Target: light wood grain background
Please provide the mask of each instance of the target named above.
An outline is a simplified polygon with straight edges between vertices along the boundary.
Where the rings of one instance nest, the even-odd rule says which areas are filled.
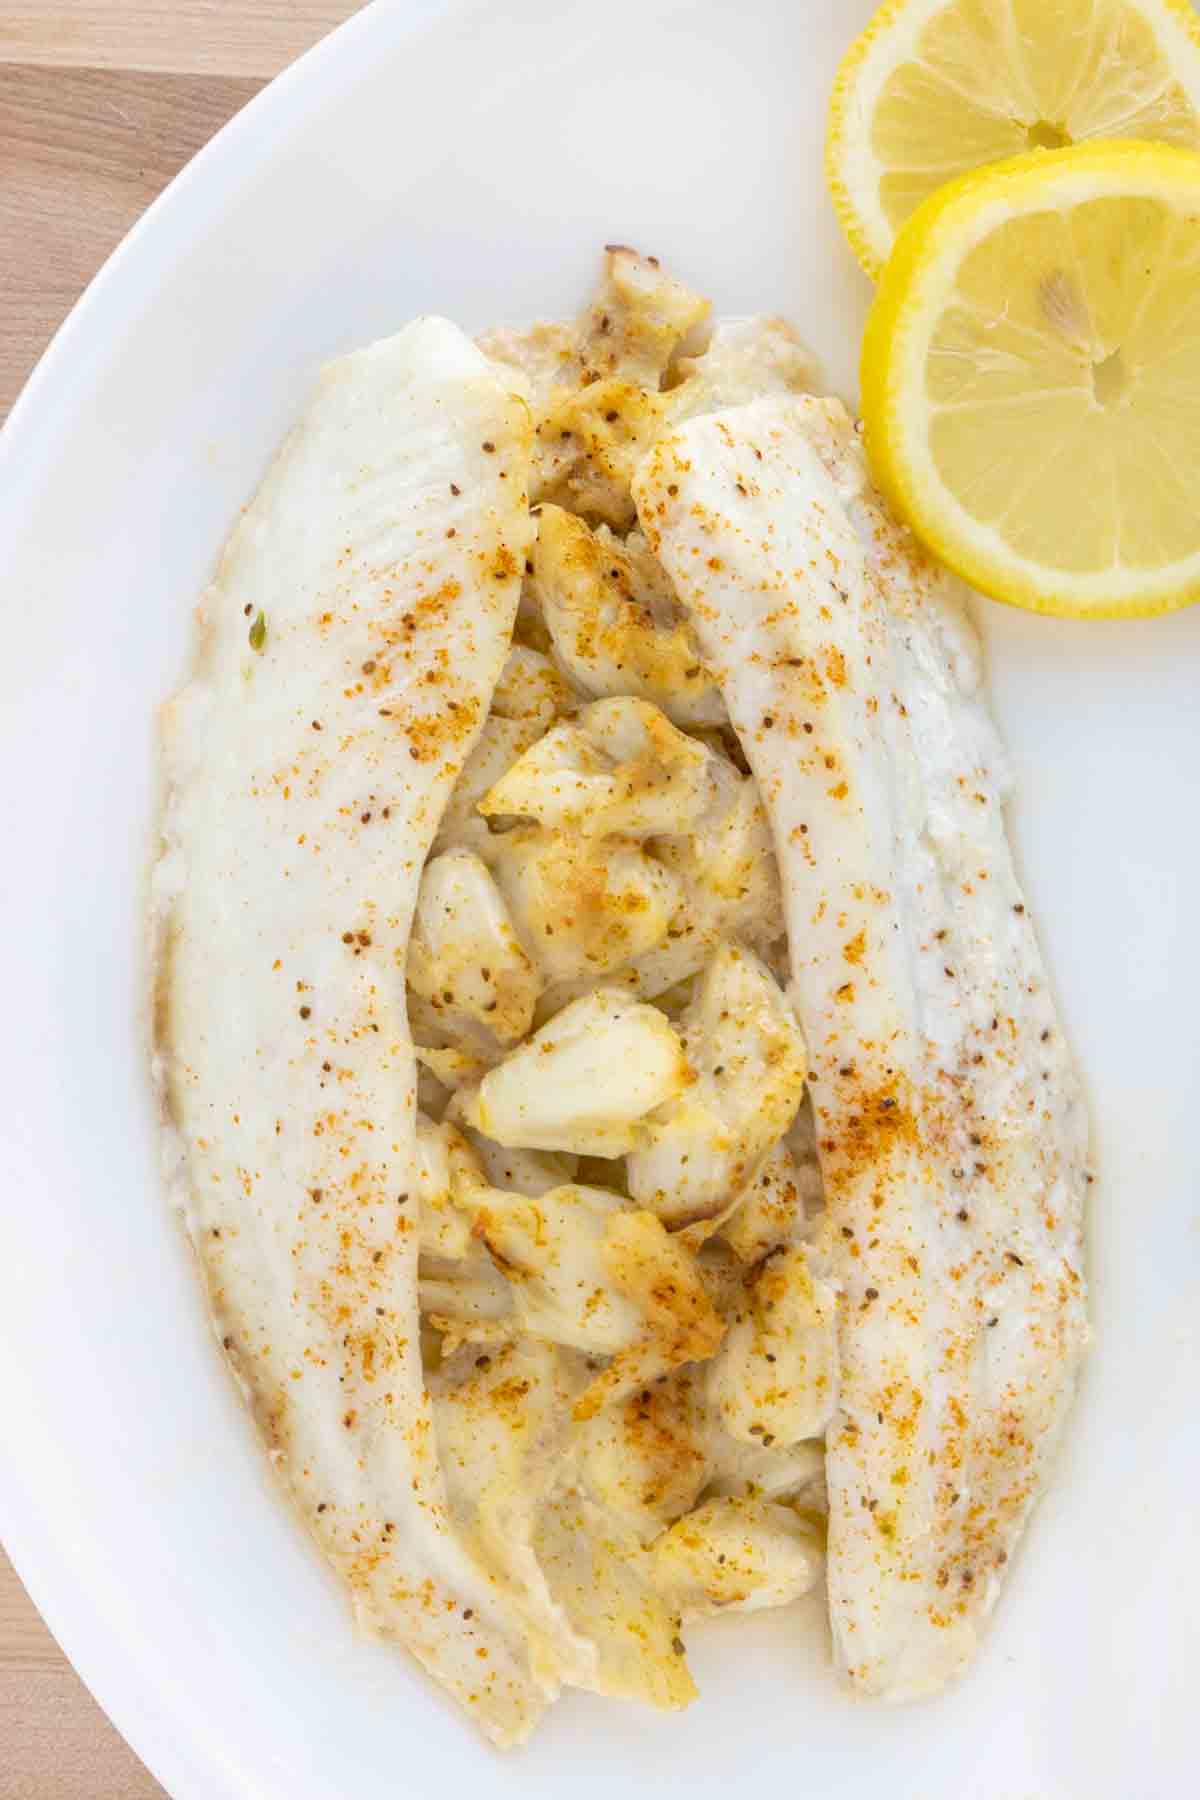
[[[105,258],[157,193],[218,128],[287,63],[357,9],[356,0],[24,0],[0,0],[0,422],[59,323]],[[11,1567],[0,1551],[0,1800],[142,1800],[163,1794],[84,1689],[32,1606]]]
[[[101,263],[157,193],[222,124],[284,66],[359,7],[356,0],[4,0],[0,0],[0,421],[7,412],[50,336]],[[0,1798],[9,1798],[0,1762]]]

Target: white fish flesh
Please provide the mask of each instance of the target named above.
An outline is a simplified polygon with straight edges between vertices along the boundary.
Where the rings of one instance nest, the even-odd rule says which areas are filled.
[[[420,1356],[414,1059],[405,1010],[405,960],[419,878],[453,783],[480,733],[509,644],[529,539],[530,415],[476,348],[450,323],[424,318],[390,339],[333,364],[233,535],[201,610],[201,657],[193,680],[164,711],[164,751],[169,789],[156,891],[160,922],[159,1061],[176,1153],[175,1183],[207,1280],[215,1326],[302,1517],[351,1590],[363,1626],[407,1645],[499,1743],[523,1738],[556,1688],[532,1672],[526,1639],[496,1583],[464,1548],[448,1509]]]
[[[828,1433],[830,1607],[837,1660],[861,1691],[903,1699],[934,1691],[969,1661],[1055,1447],[1087,1335],[1082,1250],[1086,1146],[1085,1111],[1005,837],[1001,759],[981,692],[977,645],[951,581],[927,565],[870,488],[852,424],[838,403],[797,397],[763,400],[686,423],[645,459],[633,484],[642,528],[672,577],[758,782],[772,823],[787,913],[794,1001],[807,1037],[827,1210],[822,1238],[826,1266],[839,1285],[840,1410]]]

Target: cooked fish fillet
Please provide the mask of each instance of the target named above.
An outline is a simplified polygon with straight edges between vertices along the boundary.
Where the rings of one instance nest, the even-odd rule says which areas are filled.
[[[499,1743],[523,1738],[554,1689],[535,1678],[511,1610],[453,1532],[418,1348],[415,1066],[405,1009],[405,959],[419,877],[455,777],[477,739],[508,647],[528,541],[529,415],[482,356],[451,324],[429,318],[327,369],[309,409],[236,529],[202,608],[202,655],[195,678],[164,712],[169,797],[156,888],[162,924],[158,1054],[177,1152],[176,1184],[207,1279],[217,1330],[298,1507],[329,1559],[351,1587],[362,1624],[406,1644]]]
[[[824,1255],[840,1286],[841,1411],[829,1430],[830,1602],[837,1659],[859,1689],[897,1699],[930,1693],[968,1662],[1052,1454],[1086,1338],[1082,1229],[1086,1147],[1085,1112],[1005,838],[1001,760],[982,696],[976,643],[950,584],[924,563],[870,490],[852,426],[836,402],[769,399],[692,421],[655,448],[633,483],[642,527],[673,578],[765,798],[777,848],[788,920],[794,998],[808,1041],[827,1208]]]

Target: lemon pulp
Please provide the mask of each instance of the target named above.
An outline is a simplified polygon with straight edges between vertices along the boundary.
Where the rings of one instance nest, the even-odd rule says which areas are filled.
[[[1105,144],[1027,157],[967,176],[924,203],[902,232],[877,294],[863,347],[863,396],[869,449],[881,480],[931,549],[987,592],[1019,604],[1071,613],[1151,612],[1198,597],[1200,577],[1200,156],[1142,144]]]
[[[847,56],[835,84],[827,160],[836,203],[856,252],[873,273],[886,256],[896,232],[918,205],[940,186],[969,170],[1037,148],[1054,149],[1099,138],[1149,139],[1200,149],[1200,26],[1187,0],[891,0]]]

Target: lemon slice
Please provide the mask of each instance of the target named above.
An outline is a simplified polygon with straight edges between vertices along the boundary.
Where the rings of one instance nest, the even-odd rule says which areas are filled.
[[[865,333],[861,371],[866,440],[875,474],[894,504],[938,557],[987,594],[1035,610],[1090,616],[1151,613],[1200,599],[1200,155],[1151,144],[1117,142],[1029,155],[962,177],[925,202],[902,231],[880,281]]]
[[[854,251],[871,275],[881,266],[901,225],[933,190],[969,170],[1037,148],[1055,148],[1098,138],[1150,139],[1200,149],[1200,23],[1187,0],[890,0],[846,56],[834,85],[827,146],[827,171],[834,201]]]

